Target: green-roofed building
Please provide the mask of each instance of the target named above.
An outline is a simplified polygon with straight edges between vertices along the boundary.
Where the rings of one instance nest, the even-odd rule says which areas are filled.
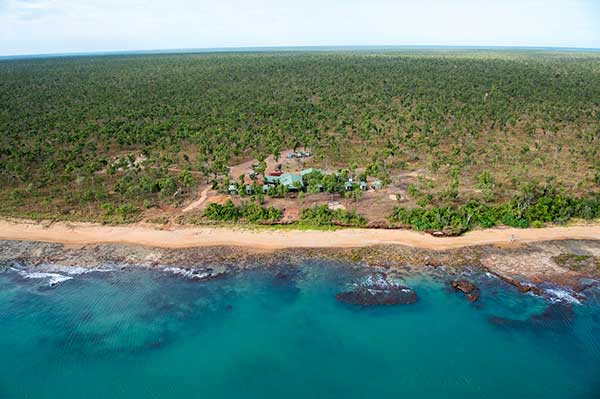
[[[302,171],[301,172],[301,176],[304,177],[306,175],[308,175],[314,172],[317,172],[322,173],[322,171],[318,169],[312,168],[308,168],[310,169],[306,169]]]
[[[304,186],[302,178],[303,177],[299,175],[286,173],[281,176],[279,182],[280,184],[285,186],[290,190],[298,190]]]
[[[265,176],[263,180],[264,184],[271,185],[275,185],[279,183],[280,183],[281,177],[283,176]]]

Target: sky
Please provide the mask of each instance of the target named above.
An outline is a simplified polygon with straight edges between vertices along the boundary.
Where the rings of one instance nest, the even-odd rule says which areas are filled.
[[[414,45],[567,47],[600,48],[600,0],[294,0],[0,0],[0,55],[17,55],[54,53],[240,47],[305,46],[390,46]]]

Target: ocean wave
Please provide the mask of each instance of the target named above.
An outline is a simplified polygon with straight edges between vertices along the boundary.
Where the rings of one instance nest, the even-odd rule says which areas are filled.
[[[65,274],[71,276],[76,276],[90,273],[95,272],[109,272],[115,270],[115,268],[107,266],[100,267],[96,268],[91,268],[72,266],[66,266],[50,264],[45,264],[36,267],[36,270],[46,273],[56,273]]]
[[[554,303],[561,302],[565,302],[573,304],[581,304],[581,301],[577,298],[576,294],[569,290],[562,288],[546,288],[543,292],[547,295],[550,302]]]
[[[30,279],[48,279],[48,284],[50,287],[54,287],[66,281],[73,279],[73,277],[60,274],[56,273],[38,272],[29,272],[20,270],[19,273],[23,278]]]
[[[94,272],[107,272],[115,270],[115,267],[107,266],[103,266],[96,268],[91,268],[72,266],[68,266],[52,264],[42,264],[34,267],[23,265],[15,261],[12,266],[6,269],[16,273],[23,278],[28,279],[48,280],[48,286],[54,287],[75,277]]]
[[[498,279],[498,276],[495,275],[489,272],[485,272],[484,274],[487,278],[492,279]]]
[[[402,287],[397,279],[389,278],[386,274],[382,273],[375,273],[364,278],[364,280],[360,283],[354,285],[359,286],[368,287],[371,289],[378,289],[383,290],[398,289]]]
[[[174,267],[168,267],[163,269],[163,271],[191,279],[196,279],[200,280],[205,279],[211,277],[211,273],[204,271],[196,269],[189,269]]]

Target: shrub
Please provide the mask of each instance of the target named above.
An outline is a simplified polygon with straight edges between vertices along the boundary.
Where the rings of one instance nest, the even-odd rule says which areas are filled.
[[[240,218],[240,213],[237,207],[233,203],[233,202],[229,200],[223,205],[215,203],[211,203],[205,210],[203,216],[211,220],[220,221],[236,221]]]
[[[461,206],[450,208],[416,208],[412,209],[396,208],[390,218],[391,222],[399,223],[417,230],[445,231],[458,234],[471,229],[477,226],[485,228],[501,225],[522,228],[531,227],[540,227],[547,223],[564,223],[573,218],[580,218],[589,220],[600,217],[600,194],[591,195],[585,198],[575,198],[567,197],[551,188],[529,187],[524,188],[522,193],[507,203],[491,206],[472,200]]]
[[[243,218],[246,222],[256,223],[279,220],[282,216],[281,210],[271,207],[266,208],[254,203],[243,203],[239,208],[234,205],[232,201],[228,200],[224,205],[214,203],[209,205],[205,210],[203,216],[210,220],[228,222],[236,222]]]
[[[327,205],[322,205],[320,206],[315,206],[311,208],[305,208],[301,210],[300,217],[302,223],[311,225],[320,226],[345,225],[346,226],[362,226],[366,224],[366,219],[354,211],[348,211],[340,209],[334,211],[334,210],[329,209]]]
[[[103,223],[124,223],[129,222],[134,220],[138,217],[140,213],[140,209],[130,204],[125,204],[117,206],[111,203],[106,203],[102,205],[103,213]]]

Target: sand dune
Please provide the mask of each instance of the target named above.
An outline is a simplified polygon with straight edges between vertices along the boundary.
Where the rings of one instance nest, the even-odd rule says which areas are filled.
[[[21,220],[0,220],[0,239],[50,242],[71,245],[79,245],[109,243],[135,244],[154,247],[167,248],[207,247],[212,246],[233,246],[269,250],[288,248],[342,248],[394,244],[441,250],[475,245],[522,243],[570,239],[593,239],[600,240],[600,225],[577,225],[566,227],[551,227],[539,229],[523,229],[501,228],[473,231],[459,237],[447,237],[439,238],[423,233],[407,230],[343,229],[333,231],[308,231],[231,228],[201,227],[162,230],[144,225],[111,226],[87,223],[44,223]]]

